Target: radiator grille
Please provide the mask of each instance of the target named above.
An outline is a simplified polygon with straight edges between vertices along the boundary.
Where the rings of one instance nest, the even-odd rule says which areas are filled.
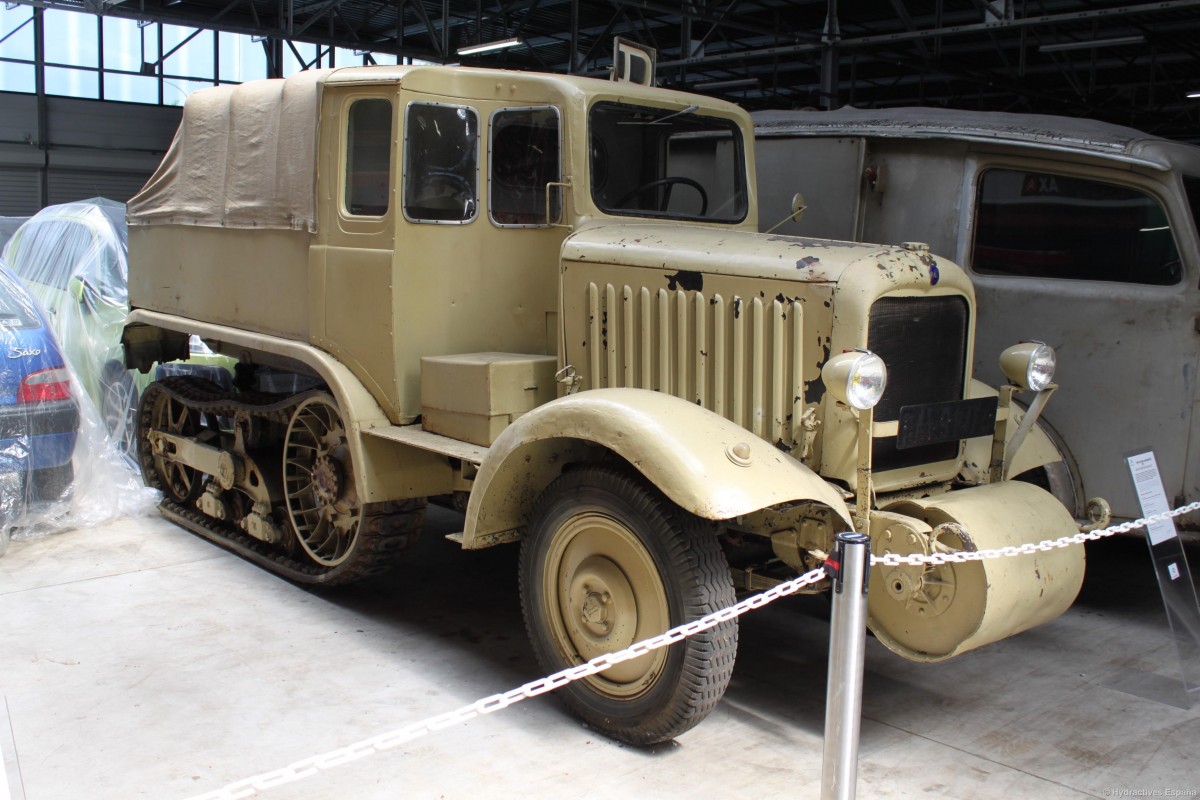
[[[968,324],[968,307],[964,298],[956,296],[938,297],[888,297],[876,301],[871,309],[868,348],[883,359],[888,369],[888,384],[883,398],[875,410],[875,420],[880,421],[896,421],[902,406],[962,399],[964,394]],[[876,439],[872,454],[874,471],[882,471],[957,458],[959,442],[949,442],[901,450],[895,448],[895,437]]]
[[[587,376],[590,387],[625,387],[650,389],[671,394],[718,413],[768,441],[792,446],[803,409],[802,360],[803,311],[800,302],[785,298],[743,297],[668,288],[590,283],[586,290],[589,315]]]

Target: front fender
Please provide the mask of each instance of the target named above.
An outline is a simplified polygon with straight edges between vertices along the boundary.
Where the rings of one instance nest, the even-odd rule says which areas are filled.
[[[726,520],[784,502],[813,501],[830,507],[852,528],[849,513],[841,494],[799,461],[717,414],[673,396],[642,389],[596,389],[550,402],[518,418],[493,444],[477,475],[467,508],[463,547],[484,547],[498,535],[524,526],[537,498],[568,462],[597,446],[621,458],[683,510],[709,520]]]

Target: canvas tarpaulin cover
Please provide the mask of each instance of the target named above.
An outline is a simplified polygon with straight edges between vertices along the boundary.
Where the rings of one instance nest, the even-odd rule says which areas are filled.
[[[315,163],[321,85],[331,70],[309,70],[286,78],[199,90],[188,97],[178,131],[158,170],[128,205],[129,225],[174,224],[214,227],[316,230]]]

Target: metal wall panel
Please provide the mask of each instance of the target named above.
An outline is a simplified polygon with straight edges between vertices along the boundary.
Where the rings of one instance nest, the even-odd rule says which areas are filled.
[[[0,216],[31,216],[41,208],[40,199],[40,171],[36,169],[11,168],[0,163]]]
[[[120,172],[73,170],[60,170],[51,168],[49,175],[49,193],[48,204],[58,204],[99,197],[125,202],[139,190],[149,176],[150,172],[133,174]]]
[[[31,215],[45,205],[69,202],[100,196],[125,202],[145,183],[169,146],[182,113],[179,108],[56,97],[45,98],[44,128],[39,125],[38,99],[34,94],[0,93],[0,215]],[[44,178],[47,197],[42,196]]]

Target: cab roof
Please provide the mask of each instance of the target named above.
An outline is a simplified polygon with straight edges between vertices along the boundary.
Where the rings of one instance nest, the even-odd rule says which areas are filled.
[[[730,103],[669,90],[575,76],[442,66],[375,66],[302,71],[285,79],[260,80],[199,90],[188,97],[178,132],[158,169],[128,205],[129,225],[175,224],[214,227],[255,228],[317,231],[316,158],[322,92],[326,85],[409,85],[415,90],[455,97],[490,97],[503,86],[539,86],[575,98],[604,95],[669,106],[699,104],[707,110],[745,119],[745,112]]]

